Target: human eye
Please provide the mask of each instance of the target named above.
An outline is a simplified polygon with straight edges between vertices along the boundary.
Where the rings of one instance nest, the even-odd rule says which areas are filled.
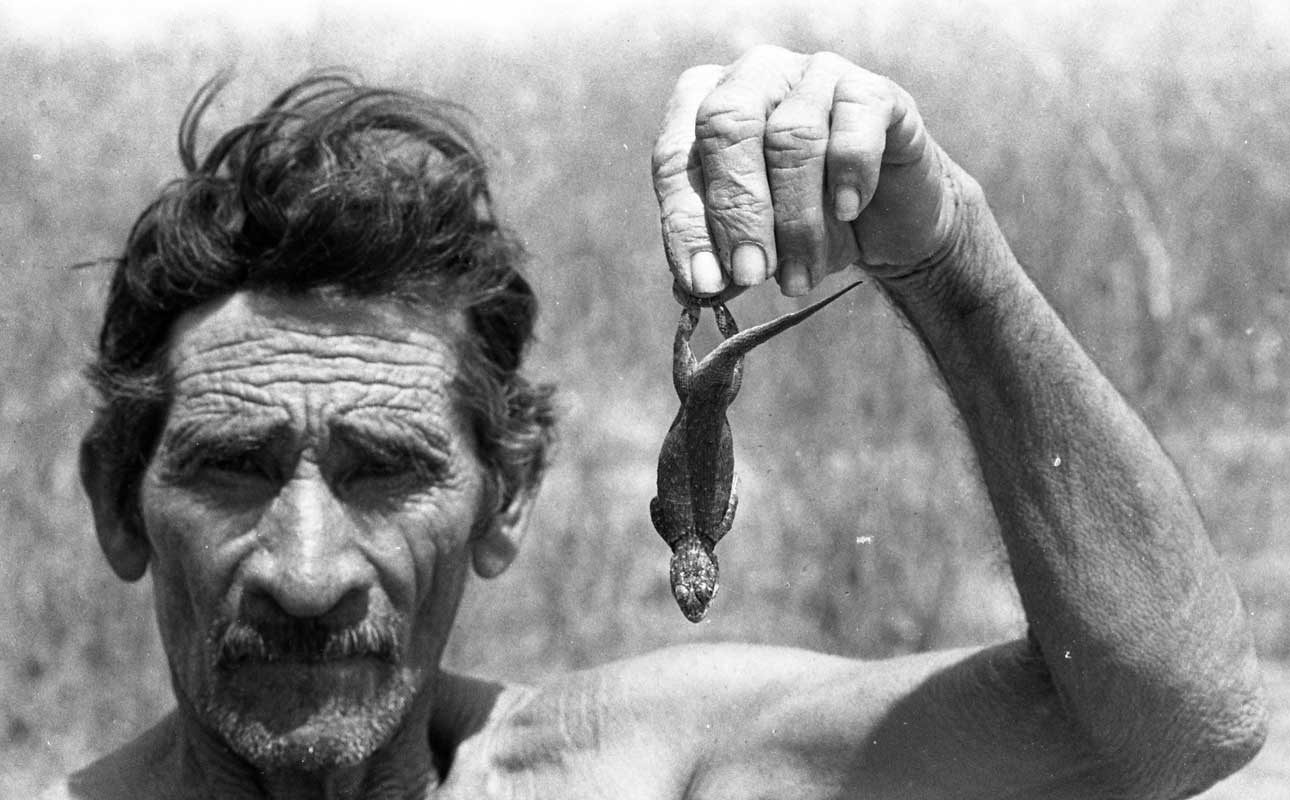
[[[196,471],[237,479],[269,479],[271,470],[263,453],[254,450],[236,451],[216,451],[200,454],[195,460]]]
[[[165,460],[165,471],[168,478],[174,483],[215,484],[235,484],[268,483],[273,481],[277,471],[267,448],[262,442],[236,437],[217,437],[207,438],[193,437],[167,453]]]
[[[402,445],[389,443],[370,443],[355,453],[342,473],[341,482],[348,492],[355,494],[400,495],[432,489],[447,472],[447,460],[442,456]]]

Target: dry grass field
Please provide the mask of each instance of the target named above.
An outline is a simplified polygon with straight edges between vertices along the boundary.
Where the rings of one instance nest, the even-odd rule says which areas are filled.
[[[412,29],[393,20],[324,14],[304,29],[249,36],[215,25],[176,26],[172,38],[135,44],[53,43],[16,34],[0,4],[0,587],[0,797],[19,797],[125,739],[170,706],[168,680],[152,623],[148,585],[120,585],[99,556],[76,477],[75,450],[92,405],[79,375],[95,336],[107,268],[68,265],[115,254],[141,205],[179,168],[172,149],[178,117],[192,91],[223,65],[237,77],[211,114],[214,124],[232,124],[310,67],[350,64],[372,81],[415,86],[468,104],[493,150],[502,213],[525,238],[544,311],[532,371],[561,384],[562,443],[524,553],[509,574],[472,586],[448,655],[454,667],[521,681],[683,640],[744,639],[874,657],[994,639],[1020,631],[1021,621],[966,445],[916,343],[872,290],[863,289],[753,356],[732,419],[743,491],[737,529],[723,545],[724,589],[707,623],[692,627],[679,616],[665,588],[666,551],[647,520],[655,457],[675,405],[667,370],[675,312],[660,250],[648,173],[650,143],[673,78],[687,64],[727,60],[756,40],[838,51],[898,80],[917,98],[938,140],[981,181],[1020,258],[1100,364],[1158,432],[1186,475],[1249,605],[1277,714],[1271,744],[1251,768],[1204,796],[1210,800],[1280,800],[1290,790],[1290,604],[1290,127],[1290,32],[1267,21],[1257,4],[1155,2],[1151,14],[1108,3],[1080,3],[1085,13],[1009,11],[978,4],[908,2],[825,13],[793,5],[753,12],[716,5],[705,12],[623,12],[583,25],[549,23],[509,37]],[[742,323],[762,320],[795,304],[764,291],[742,297],[733,309]]]

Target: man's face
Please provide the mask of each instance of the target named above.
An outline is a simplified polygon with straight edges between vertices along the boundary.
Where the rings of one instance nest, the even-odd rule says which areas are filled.
[[[145,474],[140,496],[160,627],[181,705],[260,768],[339,766],[359,762],[389,739],[411,712],[428,702],[427,679],[434,674],[460,597],[470,538],[482,505],[483,471],[451,393],[456,366],[450,343],[461,327],[457,316],[381,303],[239,294],[181,317],[169,343],[174,397],[156,454]]]

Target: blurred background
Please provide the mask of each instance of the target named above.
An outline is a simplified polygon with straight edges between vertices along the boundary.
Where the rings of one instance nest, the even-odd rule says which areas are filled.
[[[966,441],[916,342],[870,287],[754,353],[732,416],[742,500],[733,534],[722,543],[723,590],[704,624],[685,623],[666,589],[667,550],[648,522],[657,450],[676,405],[668,371],[675,320],[648,174],[650,145],[675,76],[690,64],[728,61],[756,42],[836,51],[901,82],[916,98],[937,140],[981,182],[1018,256],[1097,361],[1154,428],[1186,476],[1247,602],[1275,707],[1290,711],[1290,541],[1284,530],[1290,511],[1290,14],[1273,1],[756,3],[514,4],[478,0],[453,11],[339,3],[131,5],[132,11],[64,0],[37,4],[0,2],[0,406],[0,797],[21,797],[133,736],[173,703],[146,584],[122,585],[100,557],[76,476],[75,451],[93,400],[80,377],[95,338],[108,268],[68,265],[117,253],[136,214],[179,168],[173,147],[178,119],[195,88],[223,66],[236,76],[208,116],[207,143],[312,66],[349,65],[374,82],[416,87],[469,105],[491,150],[502,214],[526,241],[544,309],[531,371],[561,385],[562,441],[524,551],[507,575],[471,587],[447,656],[454,669],[525,681],[682,641],[735,639],[800,646],[870,658],[997,639],[1024,629]],[[1269,746],[1250,768],[1205,795],[1210,800],[1283,797],[1290,782],[1290,726],[1280,713]],[[741,296],[732,311],[745,326],[800,305],[768,290]]]

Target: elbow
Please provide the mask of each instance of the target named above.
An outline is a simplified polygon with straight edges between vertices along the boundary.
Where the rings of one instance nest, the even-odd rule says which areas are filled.
[[[1260,752],[1268,737],[1270,713],[1262,672],[1250,637],[1244,626],[1228,625],[1228,638],[1211,637],[1209,651],[1193,651],[1193,658],[1176,663],[1168,692],[1174,699],[1174,710],[1162,709],[1169,730],[1176,731],[1178,736],[1165,738],[1175,746],[1165,753],[1166,768],[1191,779],[1190,785],[1174,797],[1190,797],[1243,768]]]
[[[1252,676],[1233,677],[1225,685],[1191,686],[1189,692],[1177,696],[1153,726],[1154,732],[1138,731],[1141,738],[1136,746],[1122,747],[1108,759],[1111,772],[1119,778],[1114,783],[1127,787],[1124,797],[1171,799],[1193,797],[1245,766],[1260,752],[1268,736],[1269,713],[1262,685],[1255,666]]]
[[[1124,796],[1139,798],[1190,798],[1243,768],[1262,750],[1268,736],[1270,712],[1262,672],[1256,655],[1243,607],[1229,586],[1228,591],[1206,595],[1208,603],[1192,602],[1185,626],[1158,620],[1150,632],[1138,637],[1138,650],[1118,661],[1123,672],[1108,682],[1120,684],[1121,709],[1111,717],[1119,721],[1118,734],[1101,739],[1099,750],[1135,790]],[[1118,651],[1122,657],[1132,651],[1127,644]]]
[[[1175,768],[1192,777],[1192,784],[1181,797],[1191,796],[1204,790],[1247,765],[1262,750],[1268,736],[1269,712],[1261,681],[1255,679],[1249,686],[1231,687],[1206,703],[1205,717],[1192,726],[1194,731],[1178,755]]]

